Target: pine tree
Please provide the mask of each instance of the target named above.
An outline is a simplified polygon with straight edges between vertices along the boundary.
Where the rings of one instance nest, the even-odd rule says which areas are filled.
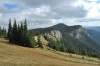
[[[15,18],[14,23],[11,34],[12,35],[11,38],[12,38],[11,42],[17,44],[18,42],[19,37],[18,39],[18,34],[17,27],[16,20]]]
[[[10,41],[11,43],[23,46],[30,47],[34,47],[36,45],[35,42],[28,32],[27,25],[27,20],[25,19],[24,25],[22,21],[21,24],[22,25],[17,25],[16,20],[14,20],[14,23],[12,27],[11,23],[11,19],[9,19],[9,23],[8,34],[9,43]]]
[[[28,31],[27,26],[27,20],[25,18],[24,27],[24,32],[26,36],[28,32],[27,29]]]
[[[30,38],[28,36],[27,24],[27,20],[25,18],[24,25],[24,37],[23,35],[24,39],[24,42],[25,46],[29,46],[29,40]]]
[[[23,22],[21,22],[21,25],[19,31],[20,35],[19,33],[20,41],[20,45],[22,45],[23,47],[24,41],[24,29]]]
[[[11,19],[9,19],[9,23],[8,28],[7,38],[9,39],[9,42],[11,42],[11,32],[12,30]]]
[[[21,45],[21,28],[19,24],[18,26],[18,31],[17,29],[18,33],[17,31],[18,35],[18,45]]]

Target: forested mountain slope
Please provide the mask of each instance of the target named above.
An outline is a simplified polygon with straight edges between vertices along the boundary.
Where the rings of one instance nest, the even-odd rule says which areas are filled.
[[[64,24],[61,23],[47,28],[42,28],[30,30],[30,32],[33,32],[36,36],[41,35],[45,38],[45,40],[49,41],[48,42],[47,46],[48,46],[54,49],[61,51],[72,53],[86,55],[95,57],[99,57],[100,53],[99,50],[100,52],[100,45],[97,43],[92,39],[91,38],[89,35],[89,34],[86,29],[79,25],[72,26],[68,26]]]

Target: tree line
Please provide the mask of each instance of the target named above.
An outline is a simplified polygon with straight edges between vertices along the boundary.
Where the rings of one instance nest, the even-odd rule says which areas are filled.
[[[0,37],[6,37],[6,33],[7,33],[5,28],[3,27],[4,28],[0,27]]]
[[[51,39],[48,40],[49,42],[47,46],[58,51],[66,52],[76,54],[84,55],[92,57],[96,57],[100,58],[100,57],[99,53],[93,52],[93,50],[88,48],[89,47],[84,48],[84,47],[80,45],[79,47],[78,45],[78,48],[71,44],[71,43],[69,44],[71,45],[65,44],[69,42],[65,41],[67,42],[62,41],[64,42],[60,41],[55,41]],[[78,42],[74,40],[73,40],[71,41]],[[81,42],[78,43],[81,44]]]
[[[9,19],[9,23],[8,28],[7,38],[9,39],[9,42],[14,44],[23,46],[28,47],[35,47],[35,45],[36,45],[34,40],[30,35],[28,31],[27,25],[27,21],[25,18],[24,22],[21,22],[21,24],[17,24],[16,20],[15,18],[14,22],[12,26],[11,19]]]

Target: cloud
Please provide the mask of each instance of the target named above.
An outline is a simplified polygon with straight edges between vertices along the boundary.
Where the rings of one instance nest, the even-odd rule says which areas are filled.
[[[57,13],[61,16],[63,16],[67,18],[81,18],[86,16],[88,11],[83,8],[85,7],[81,6],[76,6],[78,7],[72,6],[61,6],[63,7],[54,9],[55,13]]]
[[[99,22],[100,20],[100,18],[79,18],[81,19],[76,19],[75,22]]]
[[[54,25],[53,21],[52,20],[54,19],[41,19],[35,20],[37,19],[33,20],[27,20],[31,23],[28,23],[30,29],[31,28],[42,28]]]
[[[0,13],[2,13],[7,9],[1,5],[0,6]]]
[[[87,19],[92,17],[88,17],[91,16],[91,13],[95,14],[93,13],[93,9],[95,6],[92,5],[92,3],[84,1],[85,0],[0,0],[0,25],[7,26],[9,18],[13,18],[12,19],[16,18],[18,22],[19,23],[26,18],[28,20],[28,24],[29,28],[47,27],[58,23],[64,23],[70,25],[79,24],[79,23],[83,24],[82,21],[83,22],[86,22],[93,21],[93,19]],[[96,14],[99,14],[100,9],[99,4],[96,3],[96,7],[98,6],[99,7],[95,10],[99,13]],[[6,6],[4,6],[4,4],[7,4],[12,5],[10,6],[11,8],[10,10],[8,5]],[[94,21],[98,20],[100,19],[95,19],[94,17]],[[16,7],[13,6],[14,4]],[[94,16],[93,14],[92,16]],[[86,24],[84,23],[84,24],[84,25]]]

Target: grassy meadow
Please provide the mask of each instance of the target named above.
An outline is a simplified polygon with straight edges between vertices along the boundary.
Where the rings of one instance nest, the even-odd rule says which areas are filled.
[[[68,57],[70,60],[70,57],[66,56],[69,54],[67,53],[58,52],[54,51],[56,52],[53,51],[39,48],[30,48],[24,47],[13,45],[7,42],[9,41],[2,39],[0,39],[0,66],[100,66],[99,64],[84,63],[83,61],[83,63],[79,62],[72,61],[67,59]],[[99,62],[99,60],[95,58],[92,59],[96,59],[95,61]],[[71,55],[74,57],[76,57],[75,55]],[[80,58],[77,59],[81,58],[81,56],[77,56]],[[72,60],[74,59],[72,58],[71,58]]]

